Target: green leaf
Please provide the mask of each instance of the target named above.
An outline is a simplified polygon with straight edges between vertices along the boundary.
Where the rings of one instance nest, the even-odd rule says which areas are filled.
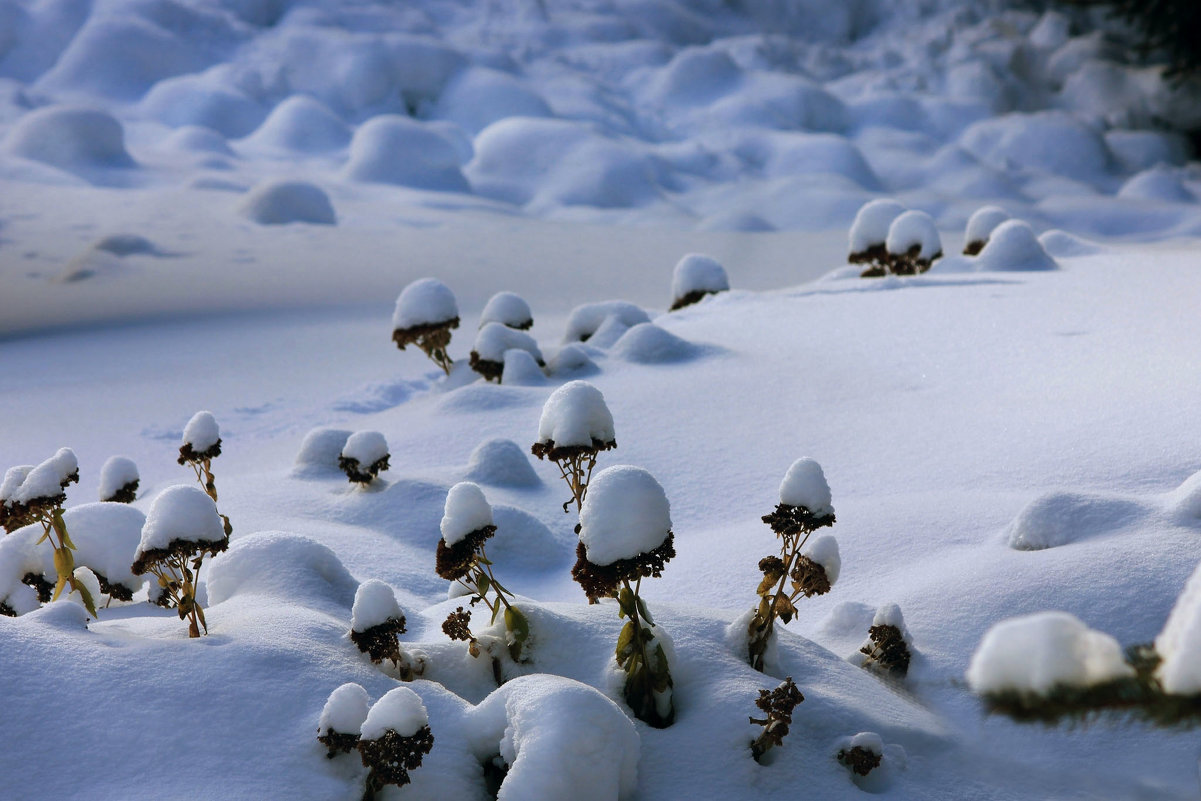
[[[506,628],[512,633],[516,642],[523,642],[529,637],[529,626],[528,621],[524,615],[517,607],[510,606],[505,609],[504,617]]]
[[[620,591],[617,598],[619,605],[619,616],[624,618],[625,616],[634,617],[637,613],[637,608],[635,600],[635,595],[629,587],[623,587]]]
[[[487,575],[482,572],[478,572],[476,575],[476,581],[477,593],[481,596],[485,595],[490,587],[491,583]]]
[[[93,597],[88,589],[83,582],[73,581],[74,589],[78,591],[84,603],[86,609],[94,618],[98,618]]]
[[[634,632],[634,627],[632,622],[627,622],[620,632],[616,647],[616,657],[619,666],[624,666],[625,661],[633,650]]]
[[[637,607],[642,617],[649,625],[654,626],[655,624],[643,599],[639,596],[635,595],[635,599],[637,603]]]

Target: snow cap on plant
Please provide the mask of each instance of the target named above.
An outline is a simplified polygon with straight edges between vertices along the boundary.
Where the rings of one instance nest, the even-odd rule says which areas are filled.
[[[116,600],[131,601],[134,595],[145,583],[144,579],[133,574],[131,566],[133,555],[140,541],[146,517],[141,511],[125,503],[111,502],[95,502],[75,506],[63,512],[63,519],[75,546],[75,563],[89,568],[96,577],[101,592]]]
[[[728,291],[730,287],[728,277],[723,266],[713,257],[702,254],[692,253],[684,256],[676,265],[673,271],[672,286],[672,302],[670,307],[672,311],[697,303],[707,295]]]
[[[379,663],[386,658],[398,663],[401,659],[398,635],[406,631],[406,618],[401,611],[391,587],[380,580],[372,579],[360,584],[356,592],[353,606],[350,637],[360,651],[367,653],[372,662]]]
[[[1164,627],[1154,641],[1154,648],[1161,660],[1156,672],[1156,677],[1165,692],[1178,695],[1201,695],[1201,565],[1192,575],[1175,603]]]
[[[774,512],[762,518],[777,534],[784,535],[810,532],[818,528],[832,525],[835,521],[830,489],[820,464],[811,458],[806,457],[797,460],[790,467],[780,485],[779,502]]]
[[[883,753],[883,740],[879,735],[873,732],[861,732],[846,740],[836,755],[837,761],[850,771],[859,776],[866,776],[881,764]]]
[[[33,517],[29,515],[27,511],[12,503],[13,496],[30,472],[34,469],[34,465],[21,465],[7,469],[0,485],[0,526],[10,533],[33,522]]]
[[[362,725],[358,747],[363,765],[369,769],[368,786],[376,792],[387,784],[402,786],[411,782],[409,772],[421,766],[423,756],[431,751],[434,739],[428,723],[428,713],[419,696],[407,687],[398,687],[389,691],[372,706]]]
[[[477,334],[470,356],[470,368],[488,380],[500,380],[504,370],[505,355],[508,350],[519,350],[527,352],[541,368],[545,363],[536,342],[530,335],[498,322],[489,322],[481,327]]]
[[[434,278],[422,278],[407,285],[398,297],[392,319],[393,331],[392,337],[399,349],[404,350],[407,345],[414,344],[448,374],[452,361],[446,351],[451,339],[451,331],[459,326],[459,312],[454,294],[446,285]]]
[[[338,461],[339,466],[347,475],[350,482],[354,483],[367,484],[376,478],[381,471],[389,468],[390,455],[385,437],[382,433],[375,431],[359,431],[348,437],[342,448]]]
[[[603,326],[610,324],[618,325],[623,330],[650,321],[649,315],[640,307],[626,301],[612,300],[585,304],[574,308],[569,316],[564,339],[565,343],[588,341]]]
[[[808,543],[796,560],[790,575],[794,585],[800,589],[806,598],[828,593],[837,579],[840,571],[841,562],[837,542],[833,536],[824,535]]]
[[[221,442],[219,426],[211,412],[199,411],[190,419],[184,430],[178,460],[179,465],[195,464],[218,457],[221,453]]]
[[[471,482],[462,482],[453,486],[448,493],[440,526],[442,536],[437,546],[436,569],[439,576],[451,581],[465,578],[477,561],[477,552],[496,530],[493,520],[492,509],[479,486]]]
[[[214,555],[227,549],[228,541],[220,515],[212,498],[199,488],[188,485],[178,485],[167,488],[155,498],[147,515],[139,544],[135,552],[132,570],[135,575],[143,575],[156,563],[162,562],[172,556],[189,557],[202,553]]]
[[[106,502],[131,503],[135,500],[140,481],[139,473],[136,465],[131,459],[121,456],[111,456],[102,466],[100,474],[99,499]]]
[[[915,210],[909,210],[897,217],[890,226],[885,246],[890,260],[889,269],[894,273],[900,275],[911,275],[926,272],[933,262],[942,256],[941,240],[933,218],[927,213]]]
[[[581,510],[576,564],[571,573],[591,599],[613,594],[623,580],[634,581],[642,577],[659,577],[666,562],[675,556],[674,536],[671,530],[670,505],[662,486],[648,471],[637,467],[622,465],[603,469],[592,481]]]
[[[65,500],[65,489],[70,483],[77,482],[79,478],[77,460],[73,451],[68,448],[62,448],[54,455],[27,472],[8,500],[8,504],[12,510],[24,510],[30,514],[59,505]]]
[[[538,438],[531,451],[536,457],[557,460],[581,453],[594,453],[616,447],[613,418],[599,389],[585,381],[577,380],[561,385],[545,402],[540,418]]]
[[[893,602],[878,608],[869,631],[868,638],[861,647],[859,652],[862,656],[861,667],[878,670],[902,679],[907,673],[911,661],[910,636],[903,619],[899,606]]]
[[[479,329],[490,323],[495,322],[513,329],[524,330],[530,329],[533,324],[532,314],[528,303],[520,296],[515,293],[507,291],[495,293],[486,303],[480,318]]]
[[[1010,216],[1007,212],[996,206],[986,206],[979,209],[971,215],[966,224],[964,254],[973,256],[978,254],[988,242],[993,231],[1001,224],[1009,220]]]
[[[850,229],[848,262],[852,264],[867,264],[871,266],[864,276],[884,274],[887,261],[886,241],[889,229],[893,221],[905,211],[904,205],[890,199],[877,199],[868,202],[859,209]]]
[[[361,727],[368,715],[370,704],[368,693],[361,685],[352,682],[341,685],[330,694],[321,712],[317,739],[328,748],[327,758],[332,758],[341,753],[347,753],[356,749],[360,736]]]

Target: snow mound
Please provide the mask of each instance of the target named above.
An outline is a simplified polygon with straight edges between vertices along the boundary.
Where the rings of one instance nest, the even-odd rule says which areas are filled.
[[[350,157],[342,174],[347,180],[391,184],[420,189],[450,192],[467,192],[470,188],[460,169],[459,153],[454,144],[435,128],[399,115],[380,115],[359,126],[350,144]]]
[[[991,626],[972,657],[966,675],[970,688],[977,693],[996,693],[1008,691],[1044,695],[1061,686],[1083,688],[1135,675],[1133,669],[1125,662],[1118,642],[1107,634],[1090,629],[1077,618],[1065,612],[1051,611],[1009,619]]]
[[[19,465],[7,469],[0,484],[0,503],[4,503],[14,498],[17,491],[30,473],[35,469],[35,465]]]
[[[990,271],[1033,271],[1058,269],[1058,264],[1046,251],[1028,224],[1020,220],[1009,220],[999,225],[991,234],[988,242],[977,257],[978,269]]]
[[[887,239],[890,228],[894,220],[906,211],[905,207],[892,199],[875,199],[862,206],[856,214],[849,233],[849,253],[853,255],[862,253],[875,246],[884,245]]]
[[[512,575],[514,571],[544,571],[563,567],[569,556],[574,556],[574,542],[570,548],[563,540],[556,537],[546,525],[528,513],[514,507],[496,506],[493,511],[498,530],[496,535],[487,542],[488,556],[507,575]]]
[[[831,491],[819,463],[812,458],[804,457],[795,461],[790,467],[780,485],[779,492],[779,503],[795,507],[804,507],[817,516],[824,516],[833,514]]]
[[[539,118],[553,116],[552,111],[540,94],[527,83],[512,75],[484,67],[470,67],[457,74],[443,90],[431,111],[431,117],[452,121],[474,136],[494,122],[511,117]]]
[[[321,427],[310,430],[305,436],[296,457],[293,474],[299,476],[323,473],[334,473],[339,471],[338,461],[346,442],[353,432],[343,429]]]
[[[229,145],[226,137],[213,129],[197,125],[186,125],[177,129],[163,140],[162,145],[164,149],[172,151],[208,154],[232,157],[236,155]]]
[[[964,132],[960,142],[967,151],[991,166],[1001,170],[1017,168],[1059,175],[1085,182],[1095,181],[1108,172],[1110,164],[1109,152],[1099,131],[1067,112],[1048,111],[1029,114],[1013,113],[975,123]]]
[[[46,543],[37,544],[44,532],[40,525],[29,525],[0,538],[0,603],[4,603],[20,616],[40,608],[40,602],[34,589],[22,583],[22,578],[29,573],[50,577],[56,576],[50,549]]]
[[[3,141],[3,150],[8,154],[48,164],[70,172],[98,168],[124,168],[136,166],[125,148],[123,126],[116,118],[104,111],[68,106],[52,106],[27,113],[18,120]]]
[[[482,490],[478,485],[470,482],[462,482],[453,486],[448,492],[444,506],[444,514],[440,523],[441,538],[449,547],[461,541],[468,535],[493,524],[492,508],[486,499]]]
[[[407,329],[422,325],[439,324],[458,319],[459,313],[454,294],[446,285],[434,278],[423,278],[411,283],[404,288],[398,297],[392,320],[394,330]]]
[[[499,754],[509,768],[497,796],[500,801],[535,799],[542,801],[612,801],[630,796],[635,790],[640,743],[636,727],[615,703],[592,687],[556,675],[520,676],[502,685],[468,713],[467,727],[472,750],[480,762]]]
[[[279,531],[252,533],[235,539],[227,551],[218,555],[211,561],[207,576],[208,597],[211,604],[219,604],[237,596],[263,595],[273,597],[312,608],[319,604],[343,614],[352,606],[358,584],[331,549],[305,536]]]
[[[941,240],[933,218],[924,212],[911,209],[897,216],[890,225],[885,243],[886,249],[890,254],[899,255],[907,254],[913,247],[918,249],[917,259],[929,261],[942,252]]]
[[[471,481],[489,485],[507,487],[532,487],[542,484],[522,447],[507,439],[492,439],[482,443],[472,452],[467,465],[466,478]]]
[[[578,380],[567,383],[555,390],[544,403],[539,422],[538,443],[553,442],[557,448],[580,446],[592,448],[594,441],[605,443],[615,442],[614,420],[601,391],[588,382]]]
[[[671,292],[673,306],[690,295],[716,293],[728,291],[730,287],[728,277],[724,268],[717,260],[708,255],[693,253],[682,257],[673,270]]]
[[[685,362],[697,357],[703,352],[702,348],[679,337],[652,323],[648,322],[636,325],[625,331],[613,346],[613,355],[630,362],[644,364],[661,364]]]
[[[288,180],[269,180],[260,183],[250,189],[238,204],[238,212],[254,222],[264,225],[277,225],[293,223],[303,223],[327,225],[336,225],[336,217],[334,209],[327,194],[320,187],[306,181]]]
[[[968,220],[965,231],[965,248],[972,249],[974,253],[978,253],[988,241],[993,231],[1001,224],[1010,219],[1010,215],[1002,208],[995,206],[985,206],[974,212]]]
[[[120,584],[134,592],[144,583],[144,579],[133,574],[131,568],[141,537],[146,517],[141,511],[126,504],[100,502],[79,505],[66,510],[63,516],[70,536],[76,547],[76,564],[88,567],[105,578],[109,584]]]
[[[185,75],[157,83],[141,102],[140,109],[144,115],[172,127],[199,126],[214,130],[224,137],[237,138],[247,136],[261,124],[267,112],[259,103],[238,89],[218,83],[211,75]]]
[[[562,346],[548,362],[547,368],[550,375],[558,377],[582,377],[594,374],[600,370],[590,356],[586,347],[574,343]]]
[[[1005,535],[1009,547],[1019,550],[1033,551],[1063,546],[1082,539],[1118,529],[1140,518],[1144,513],[1143,508],[1133,501],[1072,492],[1052,492],[1039,497],[1026,506],[1010,524]]]
[[[1194,474],[1184,482],[1171,496],[1174,507],[1179,515],[1187,520],[1194,520],[1201,519],[1201,471]],[[3,495],[0,491],[0,501],[4,500]]]
[[[1201,695],[1201,566],[1193,573],[1176,602],[1161,633],[1155,639],[1155,650],[1162,660],[1156,671],[1156,676],[1166,692],[1181,695]]]
[[[316,99],[302,95],[294,95],[276,106],[259,128],[242,142],[248,146],[300,153],[319,153],[341,149],[347,145],[351,138],[350,129],[333,111]]]
[[[134,556],[136,561],[148,552],[168,549],[173,541],[178,540],[190,543],[217,543],[225,539],[223,524],[214,502],[203,490],[191,485],[176,485],[166,489],[157,496],[151,506],[141,533],[141,538]]]
[[[362,468],[367,468],[382,459],[389,456],[388,444],[383,434],[377,431],[359,431],[349,436],[341,450],[340,456],[357,461]]]
[[[400,619],[404,617],[391,586],[377,579],[371,579],[359,585],[354,595],[352,612],[351,631],[361,633],[385,623],[390,619]]]
[[[650,322],[650,316],[641,308],[625,301],[613,300],[585,304],[574,308],[569,317],[563,341],[567,343],[589,341],[598,330],[609,321],[620,327],[622,331],[642,323]]]
[[[647,470],[633,466],[619,465],[604,469],[592,477],[580,513],[580,540],[585,546],[588,560],[594,564],[604,566],[620,560],[632,559],[661,545],[671,531],[670,505],[662,486]]]
[[[533,324],[532,314],[528,303],[519,295],[513,292],[503,291],[493,295],[485,305],[480,318],[480,329],[489,323],[495,322],[513,328],[523,330],[529,329]]]
[[[220,441],[220,432],[218,424],[211,412],[205,411],[199,411],[189,420],[184,429],[182,437],[182,444],[188,446],[197,453],[202,453],[209,450]]]
[[[393,730],[402,737],[411,737],[429,723],[428,713],[420,697],[409,687],[396,687],[388,692],[373,705],[361,727],[361,737],[366,740],[378,740],[389,730]]]
[[[1178,171],[1158,166],[1135,175],[1125,182],[1117,193],[1117,197],[1130,200],[1172,203],[1195,203],[1198,197],[1186,187]]]
[[[512,348],[505,351],[501,379],[502,383],[513,386],[544,386],[547,382],[543,368],[531,353],[521,349]]]
[[[358,734],[369,713],[370,703],[369,696],[365,688],[356,683],[349,682],[338,687],[331,693],[322,710],[319,720],[318,733],[323,736],[331,732],[346,734]]]
[[[1098,244],[1058,229],[1054,229],[1045,232],[1038,237],[1039,242],[1052,258],[1066,258],[1091,255],[1101,252],[1103,248]]]
[[[511,328],[499,322],[489,322],[479,329],[472,350],[479,358],[487,361],[504,363],[506,351],[515,349],[525,351],[537,362],[543,362],[542,355],[534,338],[522,331]]]

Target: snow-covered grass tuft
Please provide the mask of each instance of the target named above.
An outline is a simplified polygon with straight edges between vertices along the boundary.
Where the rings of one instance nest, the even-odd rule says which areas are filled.
[[[351,434],[345,441],[338,458],[338,465],[346,474],[351,483],[368,484],[374,480],[380,472],[389,468],[390,455],[387,442],[383,434],[377,431],[361,431]]]
[[[707,295],[728,291],[730,287],[725,268],[713,257],[703,254],[692,253],[682,257],[673,270],[670,309],[675,310],[697,303]]]

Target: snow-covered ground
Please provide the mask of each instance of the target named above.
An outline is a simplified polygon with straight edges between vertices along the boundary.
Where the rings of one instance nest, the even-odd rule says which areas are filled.
[[[984,714],[964,675],[987,630],[1012,616],[1059,609],[1124,646],[1154,642],[1197,562],[1201,525],[1197,401],[1201,394],[1200,170],[1180,137],[1151,128],[1157,119],[1188,126],[1197,106],[1081,18],[1008,9],[1008,3],[567,0],[372,2],[257,0],[0,1],[0,471],[74,449],[81,481],[67,489],[67,525],[137,529],[141,516],[82,509],[117,480],[100,469],[115,454],[133,460],[141,512],[168,487],[196,482],[176,460],[186,425],[200,409],[215,415],[222,447],[211,466],[233,541],[201,569],[209,636],[193,641],[174,610],[114,600],[93,622],[71,601],[0,620],[0,695],[10,738],[0,753],[2,798],[359,798],[365,774],[354,754],[329,760],[316,737],[329,694],[353,681],[375,702],[401,684],[389,662],[374,666],[348,638],[357,587],[373,578],[391,586],[408,626],[401,645],[428,665],[411,687],[423,702],[435,745],[396,799],[486,799],[483,764],[498,754],[510,767],[501,799],[854,798],[863,792],[913,799],[1196,799],[1197,735],[1105,721],[1080,729],[1030,727]],[[672,660],[676,723],[660,731],[629,718],[612,652],[622,623],[611,600],[590,606],[572,576],[578,519],[557,467],[530,455],[546,398],[576,378],[602,391],[618,446],[597,455],[597,470],[624,463],[648,470],[667,493],[676,556],[640,588]],[[819,463],[832,493],[840,570],[830,594],[801,600],[761,675],[745,662],[745,621],[775,537],[765,524],[789,465],[807,455]],[[497,529],[486,554],[529,621],[528,657],[497,690],[491,666],[440,630],[459,605],[433,567],[448,490],[462,480],[482,487]],[[850,223],[864,202],[882,196],[934,218],[946,257],[923,276],[862,279],[845,266]],[[391,341],[393,302],[406,284],[431,275],[457,297],[451,375]],[[506,358],[503,384],[487,383],[467,366],[486,301],[502,290],[528,301],[542,370],[530,359]],[[899,604],[915,653],[905,680],[885,679],[852,663],[880,606]],[[750,756],[756,696],[788,675],[804,694],[786,741],[759,765]],[[671,313],[675,264],[692,252],[715,257],[733,288]],[[337,459],[354,432],[381,432],[391,466],[364,487],[346,481]],[[979,258],[960,257],[967,218],[986,205],[1012,216]],[[867,778],[853,777],[834,757],[861,732],[879,734],[884,763]],[[30,555],[34,536],[0,538],[0,590]]]

